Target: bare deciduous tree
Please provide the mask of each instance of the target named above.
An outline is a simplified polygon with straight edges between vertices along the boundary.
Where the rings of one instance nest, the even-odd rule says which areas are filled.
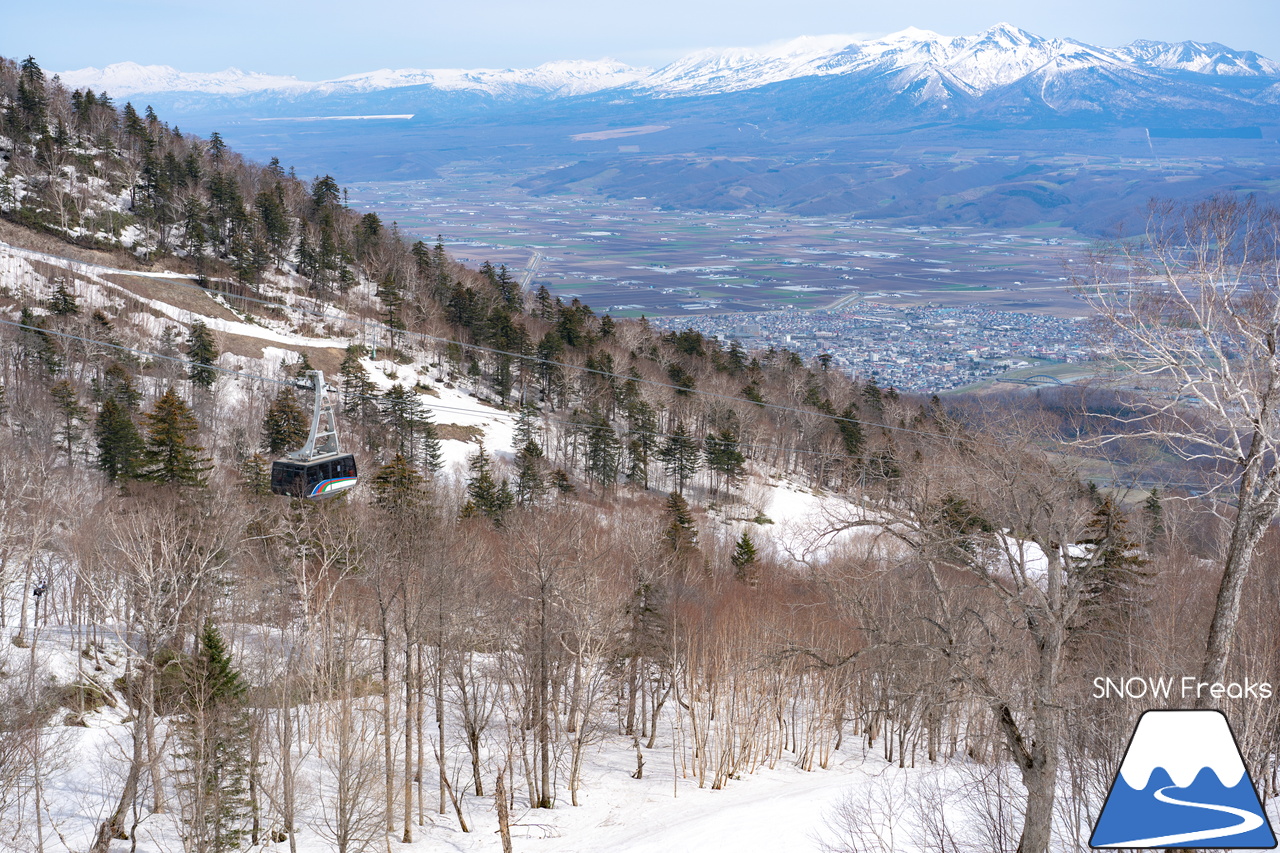
[[[1201,682],[1223,682],[1240,615],[1242,592],[1261,538],[1280,512],[1280,210],[1224,194],[1193,205],[1152,204],[1144,241],[1120,244],[1097,257],[1080,282],[1084,295],[1099,315],[1123,384],[1145,391],[1145,407],[1130,416],[1115,416],[1131,434],[1159,441],[1174,454],[1208,471],[1213,491],[1228,497],[1221,511],[1231,519],[1230,536],[1200,675]]]

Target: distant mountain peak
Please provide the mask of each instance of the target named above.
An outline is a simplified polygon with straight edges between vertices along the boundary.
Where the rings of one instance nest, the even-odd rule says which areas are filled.
[[[1000,22],[985,30],[976,37],[980,39],[993,39],[1014,46],[1020,46],[1034,44],[1046,41],[1041,37],[1033,34],[1021,28],[1006,22]]]
[[[892,42],[908,41],[913,42],[947,40],[951,38],[930,30],[910,26],[902,30],[884,36],[877,41]]]
[[[62,72],[58,75],[64,84],[72,88],[89,88],[123,96],[150,92],[189,91],[217,94],[237,94],[277,89],[294,89],[309,85],[294,77],[247,72],[231,67],[219,72],[183,72],[166,65],[143,65],[132,60],[109,64],[102,69],[91,67]]]
[[[1003,21],[970,36],[947,36],[915,26],[877,38],[840,34],[797,37],[763,46],[701,50],[655,70],[630,66],[612,59],[550,61],[533,68],[445,69],[381,69],[314,83],[231,68],[216,73],[191,73],[130,62],[63,73],[67,86],[103,89],[114,95],[162,92],[200,93],[228,97],[255,95],[259,104],[273,98],[293,102],[355,95],[361,110],[369,106],[368,93],[418,88],[423,95],[465,93],[511,103],[613,92],[628,98],[666,98],[716,96],[805,80],[842,78],[850,89],[873,93],[860,98],[859,112],[896,115],[905,104],[916,113],[945,110],[948,117],[981,108],[984,99],[1008,116],[1079,111],[1132,115],[1160,107],[1162,98],[1175,110],[1196,102],[1207,115],[1231,101],[1273,111],[1280,95],[1280,63],[1212,42],[1167,43],[1140,39],[1120,48],[1098,47],[1070,38],[1046,38]],[[395,94],[395,113],[412,110],[418,91]],[[1213,79],[1260,77],[1261,86],[1223,86]]]

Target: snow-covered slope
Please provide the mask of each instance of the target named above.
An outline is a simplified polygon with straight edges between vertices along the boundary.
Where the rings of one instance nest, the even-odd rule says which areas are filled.
[[[1119,57],[1125,58],[1137,65],[1151,68],[1188,71],[1204,74],[1232,76],[1280,76],[1280,64],[1252,51],[1237,51],[1217,43],[1204,43],[1189,41],[1174,43],[1139,40],[1113,52]]]

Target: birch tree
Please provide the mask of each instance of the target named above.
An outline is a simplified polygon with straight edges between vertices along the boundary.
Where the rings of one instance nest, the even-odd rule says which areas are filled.
[[[1098,255],[1078,282],[1087,301],[1097,311],[1121,384],[1140,389],[1143,405],[1131,415],[1107,415],[1122,424],[1127,435],[1153,440],[1204,472],[1220,513],[1228,519],[1230,531],[1200,675],[1201,682],[1223,682],[1240,615],[1242,595],[1261,538],[1280,512],[1280,210],[1222,194],[1193,205],[1152,204],[1144,240],[1119,244]],[[1206,692],[1200,703],[1214,703]]]

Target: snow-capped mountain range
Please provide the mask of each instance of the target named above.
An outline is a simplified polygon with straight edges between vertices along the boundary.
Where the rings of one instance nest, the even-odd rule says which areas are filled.
[[[497,96],[517,97],[534,95],[571,96],[631,84],[645,77],[650,72],[610,60],[592,61],[569,60],[550,62],[531,69],[381,69],[318,82],[303,81],[294,77],[264,75],[233,68],[211,73],[187,73],[168,66],[143,65],[133,62],[114,63],[102,69],[91,67],[60,73],[61,80],[69,87],[101,89],[120,96],[166,92],[194,92],[218,95],[242,95],[272,91],[284,94],[313,94],[356,93],[417,86],[427,86],[447,91],[478,91]]]
[[[1237,51],[1217,43],[1137,41],[1123,47],[1104,48],[1065,38],[1043,38],[1003,22],[973,36],[951,37],[913,28],[870,41],[846,36],[803,37],[767,47],[698,51],[659,69],[637,68],[613,60],[549,62],[531,69],[386,69],[315,82],[230,69],[214,73],[186,73],[167,66],[145,66],[129,62],[63,72],[59,75],[67,86],[103,89],[116,96],[165,92],[185,92],[227,96],[272,92],[287,96],[347,94],[411,87],[482,93],[496,98],[567,97],[616,90],[621,94],[667,97],[737,92],[804,78],[894,73],[907,83],[976,96],[1032,78],[1044,81],[1065,73],[1089,69],[1111,74],[1167,76],[1171,73],[1215,77],[1280,79],[1280,63],[1247,51]]]

